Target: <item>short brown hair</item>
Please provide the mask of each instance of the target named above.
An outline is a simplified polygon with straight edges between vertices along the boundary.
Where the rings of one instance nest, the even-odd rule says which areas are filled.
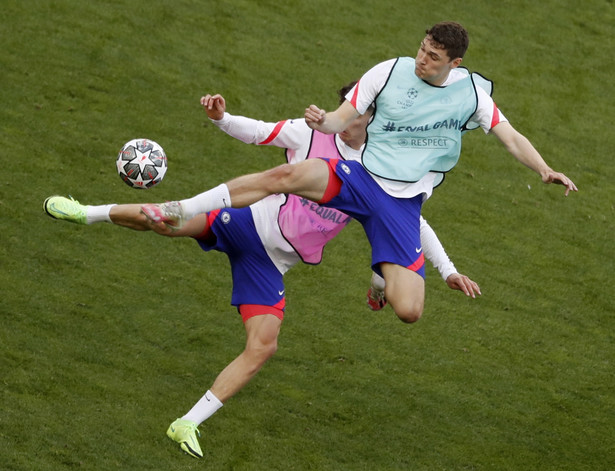
[[[469,39],[468,34],[464,27],[460,24],[455,22],[441,22],[426,30],[427,35],[430,36],[431,40],[440,45],[446,52],[450,60],[458,58],[462,58],[467,50],[469,43]]]

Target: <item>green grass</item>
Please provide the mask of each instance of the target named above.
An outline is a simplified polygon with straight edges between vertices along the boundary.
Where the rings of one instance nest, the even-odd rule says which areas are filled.
[[[115,469],[354,470],[610,470],[615,460],[615,326],[613,152],[614,93],[612,83],[615,11],[611,0],[466,2],[327,2],[110,0],[103,2],[4,0],[0,32],[0,134],[2,141],[0,180],[0,396],[0,468],[4,470]],[[335,108],[337,89],[383,59],[414,54],[425,28],[442,19],[460,20],[470,30],[471,44],[464,64],[495,81],[495,100],[514,126],[529,137],[551,166],[568,174],[581,190],[565,199],[561,187],[547,186],[478,130],[466,137],[461,161],[423,210],[459,269],[480,283],[484,296],[474,301],[448,289],[429,266],[424,319],[411,327],[398,322],[390,308],[372,314],[363,303],[369,277],[369,248],[359,225],[353,223],[327,249],[322,267],[298,266],[287,275],[288,307],[277,354],[247,387],[201,427],[205,461],[185,457],[164,433],[169,423],[189,409],[243,345],[243,326],[230,305],[230,272],[224,254],[203,254],[192,240],[170,240],[104,225],[81,227],[50,220],[41,211],[45,196],[68,193],[85,203],[160,201],[187,197],[237,175],[271,167],[283,160],[280,150],[245,146],[210,126],[197,100],[208,91],[225,94],[230,112],[271,120],[301,116],[308,103]],[[163,184],[146,192],[129,189],[115,174],[114,159],[124,141],[145,136],[162,143],[169,157],[169,170]]]

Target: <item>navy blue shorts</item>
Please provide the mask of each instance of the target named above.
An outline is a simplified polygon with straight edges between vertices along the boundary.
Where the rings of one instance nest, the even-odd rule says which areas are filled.
[[[285,289],[283,281],[283,276],[271,260],[264,247],[254,225],[251,209],[247,208],[227,208],[209,213],[208,217],[211,229],[216,238],[214,243],[210,244],[205,240],[197,240],[202,249],[206,251],[214,250],[222,252],[228,256],[230,263],[233,283],[231,304],[235,306],[246,305],[254,305],[271,306],[283,311],[285,304]]]
[[[413,198],[396,198],[389,195],[381,188],[359,162],[331,159],[322,159],[328,162],[330,167],[342,182],[339,193],[327,202],[320,204],[340,210],[359,221],[362,225],[372,248],[372,269],[381,275],[379,263],[387,262],[403,266],[425,277],[424,258],[420,238],[420,216],[423,197],[419,195]]]

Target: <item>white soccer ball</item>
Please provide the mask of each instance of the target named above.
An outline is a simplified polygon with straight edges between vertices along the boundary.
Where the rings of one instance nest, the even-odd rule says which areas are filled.
[[[157,143],[148,139],[135,139],[126,143],[122,148],[119,153],[116,161],[118,174],[125,183],[134,188],[143,189],[151,188],[161,182],[165,175],[167,170],[167,157],[162,147]]]

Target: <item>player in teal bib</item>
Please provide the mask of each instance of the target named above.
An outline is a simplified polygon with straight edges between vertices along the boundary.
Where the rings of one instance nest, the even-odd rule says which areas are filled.
[[[566,195],[578,188],[566,175],[551,168],[529,141],[504,118],[490,96],[490,86],[483,90],[485,82],[478,76],[459,68],[469,43],[467,32],[459,23],[441,22],[428,29],[414,60],[406,57],[381,62],[365,73],[337,110],[328,113],[313,104],[306,109],[305,120],[309,127],[326,134],[341,132],[354,120],[371,106],[375,106],[375,118],[368,128],[368,138],[362,160],[363,166],[331,160],[309,159],[294,165],[285,165],[260,173],[240,177],[188,199],[157,205],[156,211],[144,207],[145,214],[156,214],[156,219],[174,227],[198,214],[223,207],[242,207],[274,193],[291,193],[343,211],[362,223],[372,247],[372,265],[385,278],[385,296],[397,316],[404,322],[413,323],[422,316],[426,285],[421,274],[423,249],[420,243],[418,227],[422,201],[430,195],[445,173],[455,165],[459,157],[461,136],[468,129],[479,127],[486,133],[494,135],[517,160],[538,174],[543,182],[564,185]]]
[[[477,99],[474,81],[470,75],[445,87],[432,86],[415,75],[415,59],[407,57],[397,59],[386,85],[376,100],[376,109],[373,120],[368,127],[368,140],[363,156],[363,163],[366,169],[378,176],[392,180],[411,182],[417,182],[430,171],[447,172],[457,164],[461,150],[461,138],[466,124],[477,108]]]

